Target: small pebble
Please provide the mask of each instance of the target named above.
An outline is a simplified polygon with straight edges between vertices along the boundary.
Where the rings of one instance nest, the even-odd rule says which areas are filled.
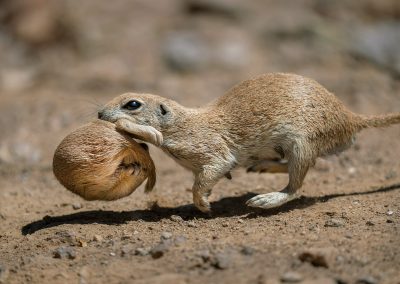
[[[324,226],[327,227],[342,227],[346,224],[345,223],[343,220],[339,219],[332,218],[332,219],[326,221]]]
[[[102,242],[103,241],[103,237],[99,235],[94,235],[93,240],[94,241],[98,242]]]
[[[135,249],[135,255],[137,255],[144,256],[149,254],[149,249],[147,248],[139,248]]]
[[[170,218],[172,221],[177,222],[182,222],[183,221],[182,217],[181,217],[177,215],[171,215]]]
[[[188,228],[189,227],[197,228],[197,224],[196,223],[192,221],[188,221],[187,224]]]
[[[328,263],[324,253],[317,251],[313,251],[308,251],[304,252],[299,255],[299,259],[303,262],[307,262],[312,264],[313,266],[318,267],[323,267],[328,268]]]
[[[157,259],[161,257],[169,250],[170,244],[165,242],[160,242],[160,243],[151,249],[150,252],[149,252],[154,259]]]
[[[59,231],[54,234],[63,242],[71,244],[71,245],[76,243],[77,238],[76,237],[76,233],[73,231]]]
[[[225,253],[218,253],[216,254],[215,255],[214,266],[219,269],[223,269],[222,270],[229,268],[231,264],[231,260],[229,256]]]
[[[187,241],[187,238],[181,235],[176,237],[175,237],[174,241],[175,245],[179,245]]]
[[[204,262],[208,262],[210,260],[211,256],[210,251],[208,250],[201,250],[203,251],[199,251],[197,254]]]
[[[357,170],[355,169],[357,168],[351,167],[348,169],[348,173],[351,175],[355,174]]]
[[[87,247],[87,242],[81,239],[78,239],[77,242],[78,242],[78,246],[81,247]]]
[[[117,255],[113,252],[110,252],[110,256],[115,256]]]
[[[126,233],[121,236],[121,240],[128,240],[132,238],[134,236],[132,234]]]
[[[246,246],[245,246],[241,249],[241,253],[244,255],[248,255],[247,256],[253,255],[255,250],[253,248]]]
[[[171,239],[172,237],[172,233],[168,232],[162,232],[161,235],[161,239],[168,240],[166,239]]]
[[[345,238],[352,239],[353,235],[349,232],[348,231],[345,235]]]
[[[82,207],[81,203],[74,203],[72,206],[73,209],[76,210],[83,208]]]
[[[76,258],[76,254],[75,250],[71,247],[58,247],[53,253],[53,257],[56,258],[62,259],[63,258],[74,259]]]
[[[366,277],[359,278],[356,282],[356,284],[377,284],[378,282],[374,277],[370,276],[366,276]]]
[[[367,220],[366,225],[370,226],[374,226],[375,225],[372,221],[368,221]]]
[[[386,214],[389,216],[391,216],[395,213],[393,211],[389,210],[389,212],[388,210]]]
[[[126,246],[123,246],[121,249],[121,256],[124,256],[129,254],[131,250],[130,247]]]
[[[281,277],[281,281],[287,283],[295,283],[299,282],[303,280],[303,276],[302,275],[298,273],[293,271],[291,271],[284,273]]]

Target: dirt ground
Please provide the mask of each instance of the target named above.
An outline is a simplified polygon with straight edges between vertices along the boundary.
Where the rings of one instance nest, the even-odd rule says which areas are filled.
[[[247,207],[244,202],[256,194],[279,190],[286,185],[287,176],[280,174],[248,174],[242,169],[233,172],[233,180],[220,180],[211,197],[213,214],[209,217],[200,213],[192,206],[191,193],[192,174],[180,167],[158,149],[150,147],[151,154],[156,164],[158,178],[155,194],[145,195],[142,187],[128,197],[114,202],[87,202],[67,191],[57,182],[52,173],[52,154],[62,138],[75,128],[95,118],[98,107],[118,94],[128,91],[156,93],[176,100],[186,106],[200,106],[221,95],[233,85],[256,74],[279,71],[296,73],[316,79],[339,97],[353,111],[370,115],[400,111],[400,37],[400,4],[397,0],[373,1],[227,1],[221,0],[153,1],[71,1],[46,1],[2,1],[0,6],[0,107],[0,283],[317,283],[400,283],[400,126],[361,132],[353,148],[338,156],[320,160],[309,173],[301,190],[301,198],[274,210],[259,210]]]

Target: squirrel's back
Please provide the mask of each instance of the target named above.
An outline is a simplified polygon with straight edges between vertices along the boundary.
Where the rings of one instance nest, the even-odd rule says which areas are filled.
[[[339,128],[353,129],[356,126],[352,124],[354,114],[348,111],[345,107],[337,98],[314,80],[297,75],[281,73],[274,73],[270,74],[265,74],[249,80],[244,81],[235,86],[214,103],[214,108],[217,113],[223,113],[225,118],[236,124],[236,127],[244,127],[251,131],[260,129],[262,132],[275,127],[283,127],[288,130],[291,129],[296,132],[301,132],[305,135],[317,132],[327,132]]]

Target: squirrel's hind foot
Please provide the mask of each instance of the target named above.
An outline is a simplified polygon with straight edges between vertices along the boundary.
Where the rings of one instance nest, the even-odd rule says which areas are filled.
[[[272,193],[262,194],[258,195],[250,199],[246,202],[246,205],[252,207],[256,207],[266,209],[278,207],[298,197],[298,195],[297,194],[293,194],[282,192],[270,192]]]

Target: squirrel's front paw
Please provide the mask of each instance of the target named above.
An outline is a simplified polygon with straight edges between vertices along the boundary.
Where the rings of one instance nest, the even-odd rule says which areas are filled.
[[[206,213],[210,213],[211,211],[211,207],[209,201],[208,201],[206,196],[198,195],[199,194],[194,194],[193,196],[193,200],[194,204],[201,212]]]
[[[133,137],[153,144],[154,145],[159,147],[162,146],[163,142],[163,137],[162,133],[153,127],[151,126],[143,125],[139,125],[132,122],[126,119],[120,119],[115,123],[117,128],[117,129],[125,131],[133,135]]]

